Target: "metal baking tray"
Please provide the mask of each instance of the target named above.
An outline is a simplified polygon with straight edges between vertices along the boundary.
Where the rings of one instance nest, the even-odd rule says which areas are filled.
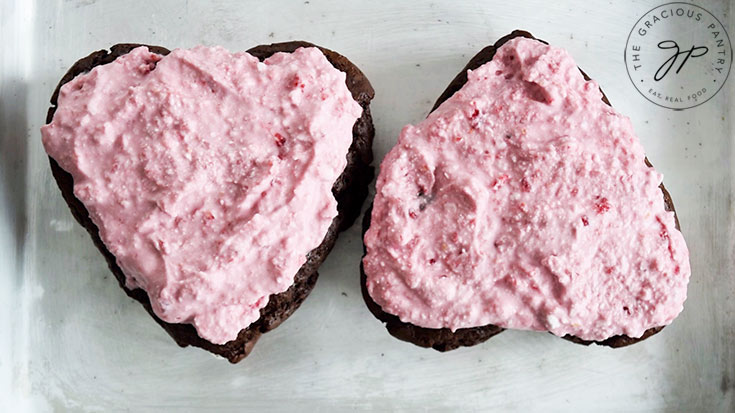
[[[665,1],[442,1],[245,1],[0,0],[0,288],[0,411],[34,411],[287,410],[512,410],[735,411],[735,298],[733,200],[733,127],[735,78],[704,104],[679,112],[654,104],[635,88],[626,70],[626,43],[636,22]],[[665,175],[665,182],[674,199],[691,255],[692,275],[684,311],[670,327],[642,343],[623,349],[578,346],[545,333],[507,331],[481,345],[441,354],[393,339],[368,311],[360,296],[358,264],[362,254],[359,224],[343,234],[321,270],[318,284],[300,310],[279,328],[263,337],[251,355],[236,366],[196,348],[180,349],[146,313],[121,290],[83,228],[75,223],[52,178],[39,134],[54,86],[72,63],[88,53],[123,41],[156,44],[171,48],[218,44],[239,52],[258,44],[297,39],[308,40],[341,52],[363,69],[377,91],[372,107],[377,132],[375,144],[376,166],[394,143],[403,125],[424,119],[437,96],[474,53],[518,27],[567,49],[590,76],[600,83],[616,109],[630,117],[652,163]],[[730,34],[735,36],[735,5],[726,0],[695,1],[718,18]]]

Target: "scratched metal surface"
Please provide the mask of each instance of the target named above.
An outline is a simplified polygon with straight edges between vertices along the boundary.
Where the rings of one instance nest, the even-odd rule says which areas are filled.
[[[220,408],[224,410],[328,408],[427,410],[500,408],[506,410],[615,410],[732,411],[735,407],[735,280],[733,272],[732,146],[735,80],[707,104],[680,113],[660,108],[643,99],[630,84],[623,62],[623,48],[630,28],[643,13],[664,1],[612,2],[605,1],[421,2],[288,2],[101,1],[62,1],[6,0],[0,3],[2,39],[0,71],[0,411],[86,411]],[[266,42],[306,39],[342,52],[363,69],[378,91],[372,107],[377,131],[374,154],[381,160],[405,123],[420,121],[449,81],[475,52],[515,28],[523,28],[571,52],[582,68],[600,83],[617,109],[630,116],[653,164],[662,172],[676,204],[691,254],[693,274],[685,310],[664,332],[638,345],[618,350],[578,346],[543,333],[508,331],[479,346],[442,354],[394,340],[368,312],[359,294],[358,272],[361,244],[358,226],[345,233],[324,265],[318,285],[303,307],[281,327],[263,337],[251,356],[236,366],[194,348],[179,349],[139,306],[123,294],[84,230],[75,224],[50,175],[39,132],[54,85],[72,62],[92,51],[120,42],[159,44],[171,48],[207,44],[241,50]],[[696,1],[722,18],[734,36],[733,5],[727,0]]]

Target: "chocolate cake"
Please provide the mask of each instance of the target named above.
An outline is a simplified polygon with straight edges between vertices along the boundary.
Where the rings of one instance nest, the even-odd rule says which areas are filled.
[[[375,302],[368,292],[366,284],[366,276],[362,261],[360,265],[362,294],[368,308],[374,316],[384,323],[389,333],[398,339],[410,342],[422,347],[429,347],[439,351],[447,351],[463,346],[470,346],[481,343],[505,329],[492,324],[471,328],[460,328],[454,331],[447,328],[426,328],[409,323],[403,322],[395,315],[387,313]],[[432,108],[432,112],[463,87],[467,80],[467,71],[476,69],[493,59],[498,48],[514,38],[523,37],[537,40],[547,45],[548,43],[538,39],[526,31],[516,30],[498,40],[495,44],[486,47],[474,56],[451,82]],[[625,346],[639,342],[661,331],[663,326],[649,328],[641,337],[635,338],[624,335],[616,335],[600,341],[594,341],[584,340],[571,335],[565,335],[564,339],[583,345],[596,344],[615,348]],[[673,202],[665,187],[661,183],[660,188],[662,192],[666,211],[675,212]],[[365,214],[363,222],[363,235],[370,228],[372,205]],[[602,102],[611,105],[606,96],[602,92]],[[676,229],[679,229],[678,217],[674,216],[676,223]],[[580,69],[585,80],[591,79]],[[646,164],[651,167],[650,163],[645,159]],[[367,254],[366,246],[363,254]]]
[[[60,167],[54,159],[49,158],[52,171],[63,196],[77,221],[86,228],[96,245],[107,261],[109,267],[126,293],[145,307],[148,312],[170,335],[182,347],[190,345],[202,348],[236,363],[248,355],[261,335],[277,327],[295,311],[305,299],[315,285],[318,275],[318,268],[333,247],[339,233],[351,226],[359,214],[361,206],[367,195],[367,186],[373,180],[372,153],[372,143],[374,132],[369,105],[374,95],[374,91],[365,75],[345,57],[333,51],[318,47],[334,67],[346,74],[346,84],[353,98],[362,107],[362,114],[352,128],[353,138],[347,157],[347,165],[331,189],[338,203],[338,212],[321,244],[308,253],[306,261],[297,273],[290,288],[282,293],[270,295],[267,305],[260,310],[260,318],[239,332],[237,338],[223,344],[215,344],[201,338],[191,324],[178,324],[165,322],[154,314],[147,292],[141,289],[127,289],[125,282],[126,278],[115,257],[106,247],[99,236],[99,232],[81,201],[74,196],[72,176]],[[63,77],[52,96],[46,122],[50,123],[53,119],[61,86],[97,66],[106,64],[142,45],[138,44],[118,44],[111,47],[109,51],[100,50],[76,62]],[[278,52],[290,53],[301,47],[315,47],[309,42],[293,41],[253,47],[248,52],[262,61]],[[167,55],[170,51],[160,46],[147,46],[150,51],[162,55]]]

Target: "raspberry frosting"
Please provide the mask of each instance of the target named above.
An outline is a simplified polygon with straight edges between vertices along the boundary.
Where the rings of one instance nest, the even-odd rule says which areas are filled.
[[[201,337],[218,345],[236,338],[239,331],[257,320],[270,295],[289,289],[308,252],[320,244],[337,212],[332,186],[346,166],[346,155],[352,141],[352,126],[363,111],[345,85],[346,74],[334,68],[317,48],[302,48],[290,53],[278,53],[262,62],[247,53],[231,53],[220,47],[197,47],[160,56],[141,46],[107,64],[80,75],[62,87],[53,121],[42,128],[44,149],[74,178],[74,195],[82,201],[100,232],[101,238],[122,268],[129,288],[141,287],[147,292],[155,313],[166,322],[193,324]]]
[[[457,329],[492,324],[507,328],[550,331],[559,336],[570,334],[586,340],[601,340],[621,334],[639,338],[648,328],[669,324],[682,310],[690,274],[688,251],[681,233],[675,227],[674,213],[665,211],[660,185],[663,176],[645,164],[645,154],[629,120],[601,101],[601,93],[595,81],[585,81],[572,58],[563,50],[530,39],[516,38],[499,48],[492,61],[469,73],[467,83],[420,124],[405,126],[396,145],[381,163],[370,227],[364,237],[367,253],[363,260],[369,295],[383,310],[419,327]]]

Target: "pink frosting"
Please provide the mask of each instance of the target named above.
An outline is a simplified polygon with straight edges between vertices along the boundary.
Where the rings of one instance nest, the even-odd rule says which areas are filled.
[[[74,194],[83,202],[108,249],[114,254],[130,288],[141,287],[149,294],[155,314],[167,322],[193,324],[202,338],[219,345],[235,338],[240,330],[257,320],[270,295],[289,289],[308,252],[320,244],[337,212],[332,186],[346,165],[346,156],[352,140],[352,127],[362,111],[345,84],[346,75],[332,66],[317,48],[301,48],[292,53],[278,53],[263,62],[245,52],[232,54],[220,47],[176,50],[164,57],[140,47],[108,64],[98,67],[62,86],[54,121],[42,128],[43,143],[49,155],[74,177]]]
[[[563,50],[518,37],[500,48],[492,61],[469,73],[467,84],[418,125],[404,127],[397,144],[382,162],[370,227],[364,238],[368,253],[363,259],[369,294],[383,310],[419,327],[456,329],[491,324],[514,329],[547,330],[559,336],[570,334],[589,340],[601,340],[620,333],[637,338],[648,328],[669,324],[682,310],[690,271],[688,251],[681,233],[675,227],[674,213],[666,212],[660,185],[663,176],[644,164],[644,151],[629,120],[602,102],[597,83],[584,80],[572,58]]]

